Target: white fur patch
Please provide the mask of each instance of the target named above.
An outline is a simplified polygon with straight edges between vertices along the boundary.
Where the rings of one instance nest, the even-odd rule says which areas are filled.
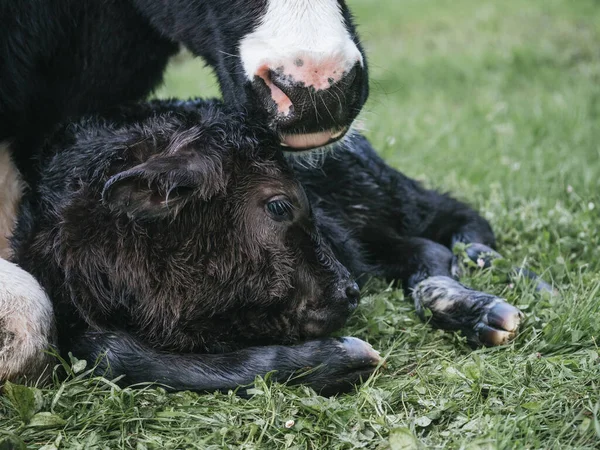
[[[240,56],[246,75],[250,80],[266,67],[274,70],[282,67],[284,73],[317,89],[329,87],[330,82],[338,79],[358,62],[364,64],[362,56],[346,27],[338,0],[268,0],[266,12],[259,25],[254,31],[243,38],[240,44]],[[321,73],[315,76],[315,70]]]
[[[52,304],[43,289],[33,277],[13,263],[0,259],[0,381],[21,376],[26,376],[34,379],[40,376],[46,367],[49,357],[45,352],[49,349],[54,340],[54,320]]]
[[[18,172],[11,159],[10,149],[8,143],[0,143],[0,381],[24,376],[34,380],[40,376],[50,360],[46,353],[54,339],[54,321],[52,305],[46,294],[34,278],[16,265],[5,260],[12,253],[8,241],[14,229],[18,204],[21,198],[23,185]]]
[[[8,143],[0,143],[0,257],[4,258],[8,258],[11,253],[9,243],[9,239],[12,234],[15,224],[17,207],[22,195],[23,186],[18,172],[11,159],[10,150]]]

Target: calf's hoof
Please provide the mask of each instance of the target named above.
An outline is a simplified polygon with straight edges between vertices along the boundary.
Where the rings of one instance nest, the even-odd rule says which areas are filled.
[[[481,268],[489,268],[494,260],[502,258],[502,256],[497,252],[490,247],[483,244],[477,243],[470,243],[466,248],[466,253],[469,258]]]
[[[372,347],[372,345],[356,337],[341,337],[338,341],[341,348],[346,357],[341,359],[346,362],[346,363],[349,368],[371,367],[376,366],[381,362],[381,357],[379,352]]]
[[[515,337],[524,316],[520,310],[499,297],[467,288],[454,279],[442,275],[428,278],[417,285],[413,291],[413,297],[417,311],[423,319],[425,308],[432,312],[431,323],[438,328],[450,330],[461,330],[471,344],[475,346],[494,346],[506,344]]]
[[[470,343],[474,345],[493,346],[504,345],[510,342],[516,335],[523,317],[523,313],[517,308],[509,304],[501,298],[490,296],[494,298],[492,302],[482,307],[480,319],[473,328],[472,334],[467,330],[464,331],[467,336]]]
[[[491,248],[483,244],[477,243],[471,243],[466,248],[466,254],[477,266],[483,269],[489,268],[494,260],[504,258],[500,254]],[[546,293],[552,295],[556,295],[557,293],[551,285],[545,281],[533,271],[525,267],[514,267],[509,276],[510,279],[515,279],[521,277],[523,277],[533,281],[535,291],[541,293]]]
[[[305,368],[306,373],[292,380],[292,383],[308,384],[321,395],[328,396],[350,391],[357,385],[365,381],[375,372],[382,362],[380,354],[370,344],[355,337],[345,337],[341,338],[331,338],[308,342],[299,346],[302,352],[306,352],[308,359],[311,363],[309,367]]]

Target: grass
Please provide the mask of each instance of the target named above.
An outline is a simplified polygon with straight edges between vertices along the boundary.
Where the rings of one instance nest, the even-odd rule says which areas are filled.
[[[372,94],[361,120],[370,139],[392,165],[431,186],[452,192],[476,206],[495,227],[503,254],[516,263],[526,262],[554,283],[561,294],[553,298],[537,296],[525,280],[508,286],[495,271],[474,273],[464,281],[471,286],[501,295],[524,310],[528,319],[518,339],[507,347],[471,351],[459,335],[434,331],[420,322],[400,292],[375,281],[368,289],[359,310],[343,333],[366,339],[387,356],[387,368],[352,394],[326,399],[303,387],[287,387],[257,380],[254,396],[248,400],[225,394],[198,395],[185,392],[167,395],[161,388],[120,389],[107,379],[89,379],[80,362],[69,380],[40,390],[12,385],[0,399],[0,434],[23,448],[265,448],[315,449],[340,448],[408,449],[413,448],[598,448],[600,444],[600,232],[600,2],[589,0],[436,0],[350,0],[370,59]],[[174,61],[158,96],[217,95],[216,83],[200,62],[183,57]]]

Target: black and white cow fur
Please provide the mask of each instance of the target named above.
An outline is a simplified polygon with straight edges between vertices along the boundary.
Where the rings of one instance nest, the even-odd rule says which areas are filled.
[[[226,103],[258,118],[275,132],[288,151],[301,151],[325,145],[342,137],[364,104],[368,93],[367,66],[348,8],[343,0],[96,0],[28,1],[0,0],[0,258],[9,256],[8,240],[14,227],[15,211],[25,184],[36,180],[30,159],[45,137],[60,123],[83,114],[99,112],[115,105],[144,98],[160,83],[169,58],[183,45],[214,68]],[[35,306],[42,298],[23,299],[37,292],[35,285],[29,289],[15,282],[28,277],[3,261],[0,265],[0,317],[16,325],[28,320],[28,308],[14,310],[15,298]],[[45,343],[22,338],[21,361],[38,360]],[[13,365],[0,366],[0,379],[20,371],[21,363],[15,360]]]
[[[15,260],[38,280],[54,303],[59,349],[93,361],[106,352],[98,370],[125,376],[126,382],[160,381],[176,389],[210,390],[227,389],[254,381],[254,376],[276,370],[276,379],[286,379],[302,367],[318,368],[302,380],[325,392],[337,392],[372,372],[380,358],[367,344],[355,338],[335,339],[327,337],[343,325],[358,301],[358,290],[349,277],[377,276],[400,281],[420,312],[429,308],[433,326],[462,331],[473,345],[497,345],[509,341],[518,329],[522,313],[498,297],[466,288],[454,279],[454,258],[450,249],[457,241],[472,244],[472,259],[493,251],[494,235],[488,223],[467,205],[425,188],[385,164],[362,135],[347,137],[317,170],[283,160],[277,136],[210,101],[142,103],[102,117],[89,117],[60,129],[38,154],[36,186],[24,200],[14,241]]]
[[[226,103],[260,116],[279,134],[281,140],[291,151],[322,146],[342,136],[365,103],[368,91],[366,63],[350,14],[343,0],[105,0],[65,0],[58,2],[35,0],[26,3],[0,0],[0,61],[0,140],[11,140],[18,168],[26,169],[33,146],[58,123],[72,117],[146,97],[160,82],[169,59],[183,44],[214,68]]]

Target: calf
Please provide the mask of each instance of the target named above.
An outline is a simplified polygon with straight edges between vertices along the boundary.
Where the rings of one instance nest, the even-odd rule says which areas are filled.
[[[277,137],[258,126],[249,125],[217,103],[193,102],[154,102],[123,109],[108,116],[84,119],[61,129],[41,151],[38,160],[39,179],[35,190],[24,200],[14,241],[15,260],[38,279],[54,303],[59,348],[92,361],[105,352],[100,371],[109,364],[113,374],[124,374],[128,382],[161,381],[177,389],[226,389],[252,381],[254,376],[274,369],[283,380],[302,367],[321,367],[303,379],[321,391],[334,392],[371,373],[379,358],[362,340],[326,338],[342,326],[358,301],[358,289],[347,270],[360,279],[372,275],[401,281],[420,313],[429,308],[434,326],[463,332],[474,345],[495,345],[507,342],[518,328],[522,313],[498,297],[465,288],[453,278],[454,257],[449,247],[457,242],[474,243],[473,259],[493,250],[494,236],[487,222],[469,207],[445,195],[426,190],[385,164],[362,136],[347,139],[318,171],[306,169],[296,162],[287,164],[282,158]]]
[[[368,92],[367,65],[348,8],[343,0],[105,0],[19,1],[0,0],[0,258],[11,256],[7,244],[15,222],[14,212],[26,184],[33,186],[38,176],[31,158],[44,139],[59,123],[79,115],[98,112],[122,103],[145,98],[160,82],[169,59],[183,45],[214,68],[226,103],[238,110],[249,112],[270,128],[288,151],[305,150],[325,145],[343,136],[366,101]],[[0,267],[0,305],[26,301],[33,306],[45,302],[35,284],[16,286],[13,279],[28,280],[16,267],[2,263]],[[39,345],[29,346],[22,340],[18,351],[21,361],[39,360]],[[23,371],[26,363],[0,369],[0,378]]]
[[[283,159],[277,137],[258,127],[249,128],[220,105],[205,103],[176,105],[160,102],[139,106],[102,118],[88,118],[60,129],[38,154],[39,180],[23,202],[14,241],[14,255],[20,266],[38,279],[53,302],[59,348],[92,361],[105,351],[112,372],[125,374],[128,382],[159,380],[176,389],[228,389],[253,381],[255,375],[277,370],[277,377],[287,379],[295,370],[327,363],[303,379],[321,391],[338,390],[372,371],[379,358],[369,345],[357,339],[324,338],[341,327],[358,302],[359,288],[322,238],[305,192]],[[20,333],[15,325],[6,324],[13,336]],[[5,349],[6,359],[17,356]]]

